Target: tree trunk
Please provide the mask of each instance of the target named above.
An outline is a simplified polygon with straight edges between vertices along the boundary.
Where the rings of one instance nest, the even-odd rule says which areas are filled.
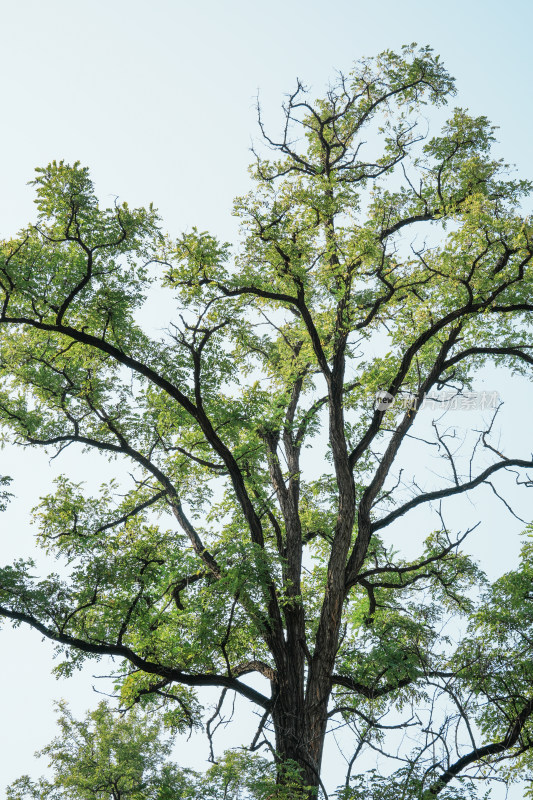
[[[290,785],[290,777],[282,763],[288,760],[296,763],[301,771],[301,785],[307,789],[296,790],[290,797],[295,800],[316,800],[320,783],[320,773],[323,748],[327,724],[327,712],[329,691],[323,692],[321,697],[316,699],[305,697],[303,680],[289,669],[284,677],[279,681],[272,714],[275,732],[276,750],[280,760],[277,782],[281,785]]]

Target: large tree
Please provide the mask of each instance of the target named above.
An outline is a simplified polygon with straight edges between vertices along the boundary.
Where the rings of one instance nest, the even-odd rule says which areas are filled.
[[[300,82],[286,101],[281,136],[273,137],[258,118],[272,158],[256,153],[252,192],[235,203],[243,224],[243,241],[235,250],[195,228],[174,241],[162,237],[154,209],[99,208],[86,167],[54,163],[36,173],[38,221],[1,247],[1,419],[16,444],[60,450],[71,444],[132,463],[132,486],[105,485],[97,497],[88,496],[78,475],[62,477],[38,509],[40,543],[68,565],[68,575],[34,579],[31,561],[0,570],[0,615],[33,627],[65,651],[64,671],[88,658],[107,654],[121,659],[117,680],[125,703],[152,698],[167,705],[168,718],[178,727],[201,722],[203,686],[240,694],[261,714],[252,750],[268,744],[278,765],[278,794],[290,782],[290,797],[316,797],[328,722],[338,720],[354,733],[349,773],[367,747],[392,752],[403,766],[384,783],[374,775],[366,794],[377,796],[453,797],[458,780],[502,762],[526,764],[532,740],[533,677],[529,659],[531,617],[527,565],[492,589],[460,547],[467,531],[451,533],[445,521],[446,502],[470,494],[510,470],[527,486],[532,452],[502,455],[491,416],[467,458],[462,460],[440,421],[433,422],[434,440],[416,438],[419,405],[398,402],[444,388],[462,395],[481,366],[493,360],[503,369],[527,373],[533,362],[527,328],[533,308],[532,224],[520,211],[531,184],[510,178],[506,164],[490,155],[495,132],[486,119],[456,108],[435,137],[428,136],[423,105],[442,106],[454,93],[453,81],[429,48],[409,47],[357,63],[350,75],[340,75],[323,99],[312,102]],[[393,524],[398,545],[410,534],[412,512],[423,507],[438,512],[417,558],[408,560],[384,544]],[[405,480],[398,467],[408,440],[441,456],[443,477]],[[141,325],[143,302],[150,292],[171,293],[177,308],[164,335],[156,339]],[[469,632],[457,647],[449,635],[449,615],[463,615]],[[344,797],[358,797],[362,786],[347,776]],[[391,406],[373,401],[380,389],[397,398]],[[504,616],[509,596],[520,613]],[[301,790],[294,789],[294,769],[300,769]],[[398,730],[409,733],[398,750]],[[478,587],[486,593],[477,611]]]

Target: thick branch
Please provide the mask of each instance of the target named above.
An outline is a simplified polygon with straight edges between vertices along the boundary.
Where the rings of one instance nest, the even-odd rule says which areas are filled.
[[[388,684],[378,687],[365,685],[347,676],[334,674],[331,678],[331,684],[342,686],[368,699],[375,699],[391,693],[412,683],[414,679],[410,677],[404,678],[393,684]]]
[[[114,360],[146,378],[152,383],[162,389],[171,397],[197,422],[210,444],[222,459],[227,467],[238,500],[242,508],[250,530],[252,540],[262,546],[264,543],[261,522],[254,509],[245,487],[243,476],[233,455],[219,437],[207,415],[190,401],[188,397],[169,381],[152,368],[125,353],[119,348],[107,341],[84,331],[62,324],[45,323],[25,317],[11,317],[3,316],[0,321],[12,325],[26,325],[40,330],[58,333],[111,356]]]
[[[507,459],[492,465],[475,478],[458,486],[455,485],[447,489],[438,490],[420,495],[389,514],[385,517],[375,522],[371,523],[371,528],[373,532],[387,526],[396,519],[420,504],[448,497],[465,492],[481,484],[492,474],[500,469],[512,466],[517,466],[527,468],[533,467],[533,461],[527,461],[519,459]]]
[[[88,642],[82,639],[63,633],[54,631],[31,615],[0,606],[0,615],[18,622],[24,622],[37,630],[47,638],[60,644],[75,648],[89,654],[115,656],[126,659],[145,673],[158,675],[167,680],[190,686],[216,686],[225,687],[238,693],[255,703],[266,709],[270,708],[271,702],[268,698],[256,690],[247,686],[237,679],[223,675],[204,673],[192,674],[186,673],[179,669],[155,663],[141,657],[130,648],[124,645],[92,642]]]
[[[469,753],[459,759],[445,771],[429,789],[430,795],[437,796],[443,788],[462,772],[469,765],[487,757],[503,753],[515,745],[519,739],[522,730],[526,722],[533,713],[533,698],[525,706],[510,726],[505,737],[498,742],[491,743],[479,748],[475,748]]]

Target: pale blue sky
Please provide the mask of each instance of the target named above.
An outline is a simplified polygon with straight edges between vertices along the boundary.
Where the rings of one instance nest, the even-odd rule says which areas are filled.
[[[165,228],[175,235],[194,225],[231,239],[236,227],[230,214],[233,197],[246,189],[250,140],[257,135],[254,105],[258,89],[269,120],[274,118],[284,93],[292,88],[297,75],[319,95],[336,69],[348,71],[354,59],[414,41],[433,46],[457,80],[457,104],[489,117],[499,128],[499,152],[526,177],[533,178],[531,135],[533,119],[531,49],[533,3],[527,0],[450,0],[446,3],[384,0],[374,5],[358,0],[309,1],[273,0],[267,3],[164,0],[0,0],[0,141],[0,236],[9,236],[33,217],[32,188],[27,186],[35,167],[55,159],[80,160],[91,168],[100,197],[118,195],[134,206],[153,202],[161,211]],[[24,771],[38,772],[31,754],[53,734],[52,697],[70,696],[77,711],[92,703],[90,670],[64,684],[48,678],[51,648],[33,633],[20,631],[0,633],[0,668],[2,723],[0,754],[0,787]],[[33,472],[29,477],[26,462],[0,452],[0,471],[15,475],[20,503],[28,505],[47,488],[48,460],[32,457]],[[2,520],[0,562],[8,561],[29,544],[21,507]],[[516,396],[508,398],[508,410],[522,423],[511,430],[518,443],[530,421],[521,415],[523,383]],[[509,550],[517,552],[514,538]]]
[[[432,2],[383,0],[373,5],[355,0],[337,0],[331,3],[276,0],[268,3],[161,0],[95,0],[75,3],[62,0],[0,2],[2,41],[0,52],[2,123],[0,231],[9,233],[31,215],[31,190],[24,186],[36,167],[56,158],[79,159],[90,166],[101,192],[119,194],[133,204],[155,201],[173,232],[192,224],[224,232],[233,196],[245,185],[251,135],[256,135],[254,100],[258,88],[268,111],[277,108],[283,93],[291,89],[297,75],[320,93],[335,69],[348,70],[354,58],[413,41],[432,44],[459,83],[457,102],[489,117],[499,126],[502,149],[526,174],[533,175],[530,135],[533,111],[531,101],[531,31],[533,27],[533,3],[521,0],[502,3],[491,0]]]

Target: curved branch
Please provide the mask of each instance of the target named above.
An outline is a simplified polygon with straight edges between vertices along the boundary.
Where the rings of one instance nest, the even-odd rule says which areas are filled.
[[[74,328],[68,325],[47,323],[25,317],[9,317],[2,315],[0,322],[11,325],[25,325],[44,331],[58,333],[109,355],[118,363],[122,364],[160,388],[179,404],[199,425],[209,443],[226,464],[236,495],[249,527],[252,541],[264,547],[262,527],[246,489],[241,471],[232,453],[219,437],[209,419],[202,409],[198,407],[170,381],[156,371],[137,359],[124,353],[121,349],[107,341],[85,331]]]
[[[224,675],[205,673],[192,674],[186,673],[179,669],[158,664],[143,658],[126,645],[90,642],[68,634],[54,631],[32,615],[10,609],[0,605],[0,615],[15,621],[25,623],[36,629],[47,638],[60,644],[69,646],[90,654],[116,656],[127,660],[145,673],[158,675],[167,680],[190,686],[215,686],[224,687],[240,694],[265,709],[269,709],[271,705],[271,700],[258,691],[248,686],[235,678]]]
[[[415,680],[410,677],[403,678],[394,684],[387,684],[378,688],[373,686],[369,686],[361,683],[347,676],[334,674],[331,678],[332,684],[342,686],[351,690],[358,694],[370,699],[374,699],[383,696],[408,685]]]
[[[470,347],[453,356],[444,363],[444,369],[447,369],[459,361],[471,355],[479,354],[510,355],[525,361],[530,364],[533,364],[533,356],[523,352],[515,347],[488,347]],[[531,345],[520,345],[517,347],[531,347]]]
[[[447,769],[429,789],[429,793],[434,796],[438,795],[442,789],[463,771],[467,767],[471,764],[489,756],[501,754],[515,745],[519,738],[522,730],[526,722],[533,713],[533,698],[524,707],[520,713],[509,727],[506,736],[501,741],[492,743],[479,748],[475,748],[469,753],[459,759]]]
[[[500,469],[512,466],[517,466],[527,468],[533,467],[533,461],[527,461],[519,459],[509,459],[490,466],[474,479],[458,486],[454,486],[449,488],[426,493],[420,495],[389,514],[380,520],[371,524],[371,529],[374,532],[389,525],[393,521],[420,504],[466,492],[486,481],[489,476]]]

